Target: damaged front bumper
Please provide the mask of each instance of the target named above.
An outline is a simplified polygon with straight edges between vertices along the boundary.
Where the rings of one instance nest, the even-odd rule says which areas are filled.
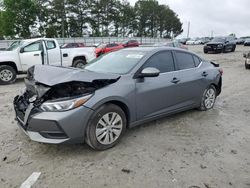
[[[31,140],[44,143],[58,144],[61,143],[84,143],[85,130],[89,119],[93,111],[90,109],[84,106],[71,110],[63,112],[44,112],[39,109],[34,103],[30,103],[28,99],[25,95],[15,97],[14,102],[14,107],[16,114],[16,119],[19,126]]]

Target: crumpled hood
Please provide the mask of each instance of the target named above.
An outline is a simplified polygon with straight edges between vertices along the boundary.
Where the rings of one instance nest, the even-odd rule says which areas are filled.
[[[36,82],[41,83],[48,86],[52,86],[63,83],[74,82],[74,81],[79,82],[87,82],[89,83],[95,81],[107,80],[108,81],[114,80],[114,81],[119,79],[121,75],[114,74],[110,74],[93,72],[81,69],[71,68],[53,66],[45,65],[35,65],[28,70],[28,74],[27,78],[30,80],[31,79],[35,81]]]

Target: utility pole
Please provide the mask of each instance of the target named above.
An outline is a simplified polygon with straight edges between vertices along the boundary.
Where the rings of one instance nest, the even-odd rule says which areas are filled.
[[[61,30],[62,28],[62,38],[66,37],[65,36],[65,1],[63,0],[63,8],[62,6],[63,10],[62,8],[63,12],[62,19],[62,23],[61,28],[62,26]]]
[[[190,22],[188,22],[188,27],[187,38],[189,38],[190,28]]]
[[[213,29],[211,32],[211,38],[213,38]]]

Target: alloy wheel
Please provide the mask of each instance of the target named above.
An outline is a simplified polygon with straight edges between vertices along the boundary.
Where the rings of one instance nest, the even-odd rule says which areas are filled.
[[[103,115],[98,122],[96,126],[96,137],[99,143],[104,144],[102,145],[107,145],[111,144],[117,140],[121,134],[123,126],[123,122],[121,117],[118,113],[114,112],[110,112]]]
[[[215,102],[216,96],[215,90],[213,88],[209,88],[211,89],[208,89],[205,95],[205,97],[204,104],[207,109],[208,109],[212,108]]]

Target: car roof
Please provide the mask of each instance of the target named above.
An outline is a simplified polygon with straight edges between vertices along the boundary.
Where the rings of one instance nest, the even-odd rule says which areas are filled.
[[[165,50],[180,51],[191,53],[191,52],[184,49],[172,47],[164,46],[156,47],[152,46],[148,47],[148,46],[146,47],[141,47],[129,48],[125,48],[121,50],[124,51],[135,51],[150,52],[156,52]]]

